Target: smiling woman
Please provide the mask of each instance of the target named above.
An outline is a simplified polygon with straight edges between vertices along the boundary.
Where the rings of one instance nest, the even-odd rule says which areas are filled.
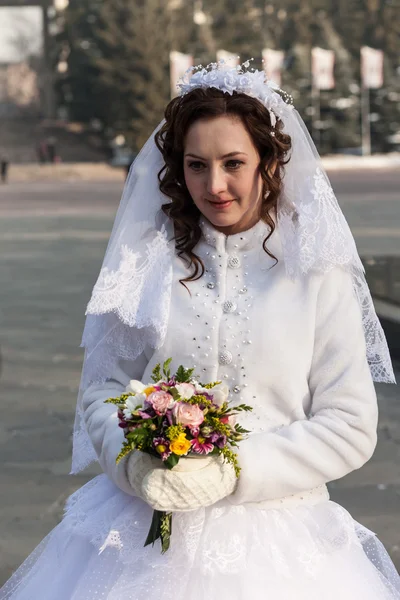
[[[372,380],[392,382],[394,377],[386,342],[375,312],[354,241],[314,147],[299,116],[260,71],[248,70],[248,64],[228,70],[216,63],[198,70],[181,86],[182,96],[170,102],[156,134],[151,136],[132,166],[99,277],[88,305],[82,344],[86,351],[77,406],[72,472],[78,473],[96,459],[104,471],[68,499],[64,518],[0,591],[0,600],[160,600],[206,600],[225,597],[231,600],[400,600],[400,579],[386,550],[373,533],[355,521],[344,507],[330,500],[327,484],[363,466],[371,458],[377,439],[378,404]],[[184,364],[203,383],[197,411],[209,410],[210,426],[203,427],[193,405],[192,441],[180,436],[183,408],[171,410],[170,423],[156,447],[163,452],[170,442],[177,441],[176,454],[188,461],[190,447],[210,454],[200,468],[179,471],[149,464],[140,441],[149,425],[143,420],[142,431],[119,426],[118,407],[106,400],[148,385],[154,371],[160,407],[176,381],[168,373],[168,383],[160,381],[159,366],[170,356],[171,373]],[[206,381],[218,382],[237,410],[252,406],[240,419],[241,433],[249,432],[238,448],[239,479],[232,482],[229,463],[211,454],[212,439],[228,432],[209,402]],[[174,527],[168,552],[144,543],[154,509],[174,514]],[[135,439],[128,454],[116,461],[125,440]],[[265,242],[280,261],[273,261]],[[170,429],[179,435],[172,441]]]
[[[187,188],[197,208],[219,230],[228,235],[250,228],[260,220],[263,182],[259,168],[260,158],[249,134],[241,120],[232,116],[222,116],[206,120],[202,119],[192,124],[186,136],[185,147],[184,175]],[[240,150],[228,151],[232,147]]]
[[[173,220],[179,254],[194,266],[193,273],[182,281],[190,281],[203,273],[203,264],[193,251],[202,236],[199,217],[202,213],[218,231],[230,235],[249,229],[261,219],[271,227],[264,241],[264,250],[273,257],[266,245],[275,228],[274,216],[282,185],[283,167],[287,163],[291,144],[290,136],[282,132],[283,125],[280,120],[273,127],[270,111],[254,98],[240,93],[229,95],[215,88],[194,89],[189,95],[174,99],[166,109],[164,125],[155,136],[156,143],[162,154],[165,164],[159,175],[161,191],[172,201],[162,206],[163,211]]]

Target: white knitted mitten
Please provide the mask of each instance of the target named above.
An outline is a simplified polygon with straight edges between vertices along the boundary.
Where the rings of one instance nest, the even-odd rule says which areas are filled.
[[[192,458],[182,458],[178,465],[171,470],[164,468],[155,468],[145,475],[142,485],[142,497],[153,509],[168,512],[184,512],[211,505],[234,492],[237,481],[237,477],[231,464],[226,462],[219,456]]]
[[[160,468],[164,469],[161,460],[151,456],[138,450],[135,450],[128,456],[126,466],[126,472],[129,483],[135,494],[137,496],[145,500],[145,499],[142,489],[142,483],[146,475],[155,469]]]

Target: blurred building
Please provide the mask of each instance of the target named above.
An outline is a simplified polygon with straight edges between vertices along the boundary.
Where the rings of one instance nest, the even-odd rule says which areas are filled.
[[[15,112],[19,109],[38,108],[39,103],[42,115],[48,118],[55,118],[56,112],[54,93],[53,75],[50,56],[51,23],[51,11],[65,9],[68,4],[67,0],[0,0],[0,68],[2,72],[0,76],[1,84],[0,100],[1,104],[0,110],[1,114]]]

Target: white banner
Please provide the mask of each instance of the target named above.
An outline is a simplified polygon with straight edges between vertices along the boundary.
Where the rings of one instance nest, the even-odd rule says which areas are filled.
[[[239,58],[237,54],[234,54],[229,52],[222,49],[221,49],[217,51],[217,62],[221,61],[222,60],[226,62],[224,63],[228,63],[223,67],[229,69],[234,68],[239,65]]]
[[[284,52],[267,48],[262,49],[262,57],[263,61],[264,71],[268,79],[275,83],[281,88],[282,80],[281,74],[283,65],[284,57]]]
[[[177,87],[178,80],[182,77],[189,68],[193,66],[193,56],[188,54],[181,53],[176,51],[170,51],[170,76],[171,98],[177,97],[179,91]]]
[[[383,83],[383,69],[384,55],[383,51],[365,46],[361,48],[361,74],[362,84],[364,88],[376,89],[382,87]]]
[[[335,87],[334,71],[335,55],[333,51],[324,49],[315,46],[312,50],[312,70],[313,84],[316,89],[323,90],[329,90]]]

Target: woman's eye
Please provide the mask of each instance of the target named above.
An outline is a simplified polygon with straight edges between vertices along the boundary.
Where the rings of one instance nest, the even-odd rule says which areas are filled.
[[[237,160],[229,160],[226,164],[225,162],[225,167],[229,169],[230,170],[235,170],[239,169],[242,164],[244,164],[243,161]],[[203,169],[205,167],[204,163],[203,163],[199,161],[193,161],[189,163],[188,164],[189,168],[195,171],[199,171]]]
[[[243,163],[243,161],[237,160],[231,160],[227,162],[226,165],[229,169],[234,170],[238,169]]]
[[[198,161],[194,161],[189,163],[189,168],[190,168],[196,171],[200,170],[204,165],[200,162]]]

